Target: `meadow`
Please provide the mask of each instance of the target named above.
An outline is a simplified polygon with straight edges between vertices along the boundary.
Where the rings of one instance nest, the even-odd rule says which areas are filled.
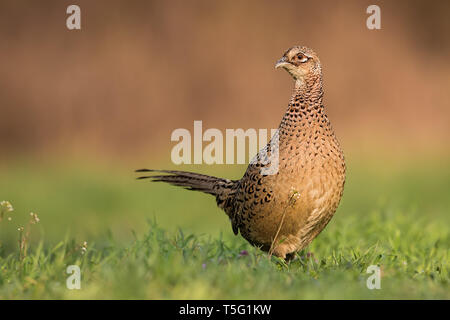
[[[9,200],[15,210],[9,213],[4,205],[0,226],[0,299],[399,299],[449,299],[450,197],[450,170],[447,159],[440,157],[433,160],[411,159],[394,163],[380,159],[349,160],[347,180],[343,199],[335,216],[323,232],[290,263],[268,256],[233,234],[226,215],[217,208],[213,197],[161,184],[135,180],[134,167],[84,164],[75,161],[38,164],[27,161],[18,161],[0,166],[0,200]],[[187,167],[181,169],[236,178],[245,170],[245,166],[219,166]],[[80,265],[81,273],[81,290],[66,289],[67,265]],[[368,290],[366,269],[371,265],[381,266],[381,289]],[[30,213],[37,214],[39,222]]]
[[[378,1],[382,12],[381,30],[368,30],[366,1],[311,1],[285,0],[282,5],[273,1],[136,1],[112,0],[104,1],[77,1],[81,9],[81,30],[67,30],[67,3],[63,1],[0,1],[0,61],[4,61],[0,77],[0,299],[322,299],[449,299],[450,141],[450,36],[450,1]],[[273,70],[275,62],[293,45],[311,46],[321,58],[325,107],[344,151],[348,169],[343,199],[333,219],[320,235],[295,260],[287,264],[250,246],[246,241],[233,235],[230,224],[211,196],[161,184],[137,181],[134,170],[142,167],[187,170],[234,179],[241,178],[246,165],[175,166],[170,158],[171,134],[182,127],[192,131],[194,120],[202,120],[203,129],[276,129],[292,93],[292,79],[285,72]],[[81,272],[81,290],[68,290],[66,285],[68,265],[79,265]],[[381,267],[381,289],[369,290],[366,285],[369,265]]]

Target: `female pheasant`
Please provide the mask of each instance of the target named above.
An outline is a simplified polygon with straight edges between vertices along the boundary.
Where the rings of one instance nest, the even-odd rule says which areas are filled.
[[[296,46],[287,50],[281,59],[277,61],[275,68],[283,68],[294,78],[295,82],[293,93],[286,112],[282,119],[277,132],[266,147],[262,149],[250,163],[243,177],[239,180],[231,180],[182,171],[140,169],[136,172],[158,172],[163,174],[144,176],[138,178],[165,182],[191,190],[201,191],[215,196],[218,206],[223,209],[230,219],[233,230],[236,235],[240,232],[243,237],[252,244],[279,257],[288,259],[308,245],[325,227],[335,213],[343,193],[345,178],[345,164],[344,157],[324,108],[321,64],[315,52],[307,47]],[[272,167],[276,160],[277,170],[273,172],[267,169]]]

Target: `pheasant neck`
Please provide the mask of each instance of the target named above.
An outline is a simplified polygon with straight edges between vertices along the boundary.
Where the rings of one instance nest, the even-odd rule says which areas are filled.
[[[291,122],[303,121],[307,120],[310,124],[313,119],[321,119],[324,114],[323,99],[323,90],[321,77],[316,77],[314,78],[309,78],[296,81],[291,99],[286,113],[284,118],[288,118]]]
[[[288,108],[280,124],[280,143],[289,143],[292,137],[309,136],[312,134],[322,133],[327,134],[330,129],[330,124],[325,112],[322,101],[323,101],[323,90],[321,77],[314,77],[316,78],[302,80],[300,83],[297,79]]]
[[[322,81],[322,77],[320,75],[318,76],[307,77],[302,79],[297,79],[295,82],[292,99],[295,100],[298,98],[297,102],[300,101],[306,101],[313,104],[317,104],[322,105],[323,91]]]

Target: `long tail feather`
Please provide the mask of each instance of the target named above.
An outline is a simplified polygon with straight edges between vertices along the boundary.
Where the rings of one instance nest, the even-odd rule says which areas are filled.
[[[228,185],[233,182],[231,180],[195,173],[182,171],[170,170],[139,169],[134,172],[141,173],[147,172],[150,173],[164,173],[164,175],[148,175],[140,176],[136,179],[149,179],[154,182],[164,182],[175,186],[179,186],[189,190],[199,191],[217,196],[221,191],[220,187]]]
[[[231,220],[233,232],[238,235],[238,224],[236,218],[234,204],[234,196],[238,180],[230,180],[206,175],[190,172],[171,170],[138,169],[136,173],[162,173],[164,174],[148,175],[139,176],[137,179],[148,179],[155,182],[163,182],[182,187],[188,190],[200,191],[215,196],[217,205],[224,210]]]

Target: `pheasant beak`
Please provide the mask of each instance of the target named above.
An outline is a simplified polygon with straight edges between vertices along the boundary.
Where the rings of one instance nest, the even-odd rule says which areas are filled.
[[[281,67],[285,67],[285,66],[289,65],[289,61],[288,63],[287,60],[285,56],[282,57],[282,58],[277,61],[275,65],[275,69],[277,69]]]

